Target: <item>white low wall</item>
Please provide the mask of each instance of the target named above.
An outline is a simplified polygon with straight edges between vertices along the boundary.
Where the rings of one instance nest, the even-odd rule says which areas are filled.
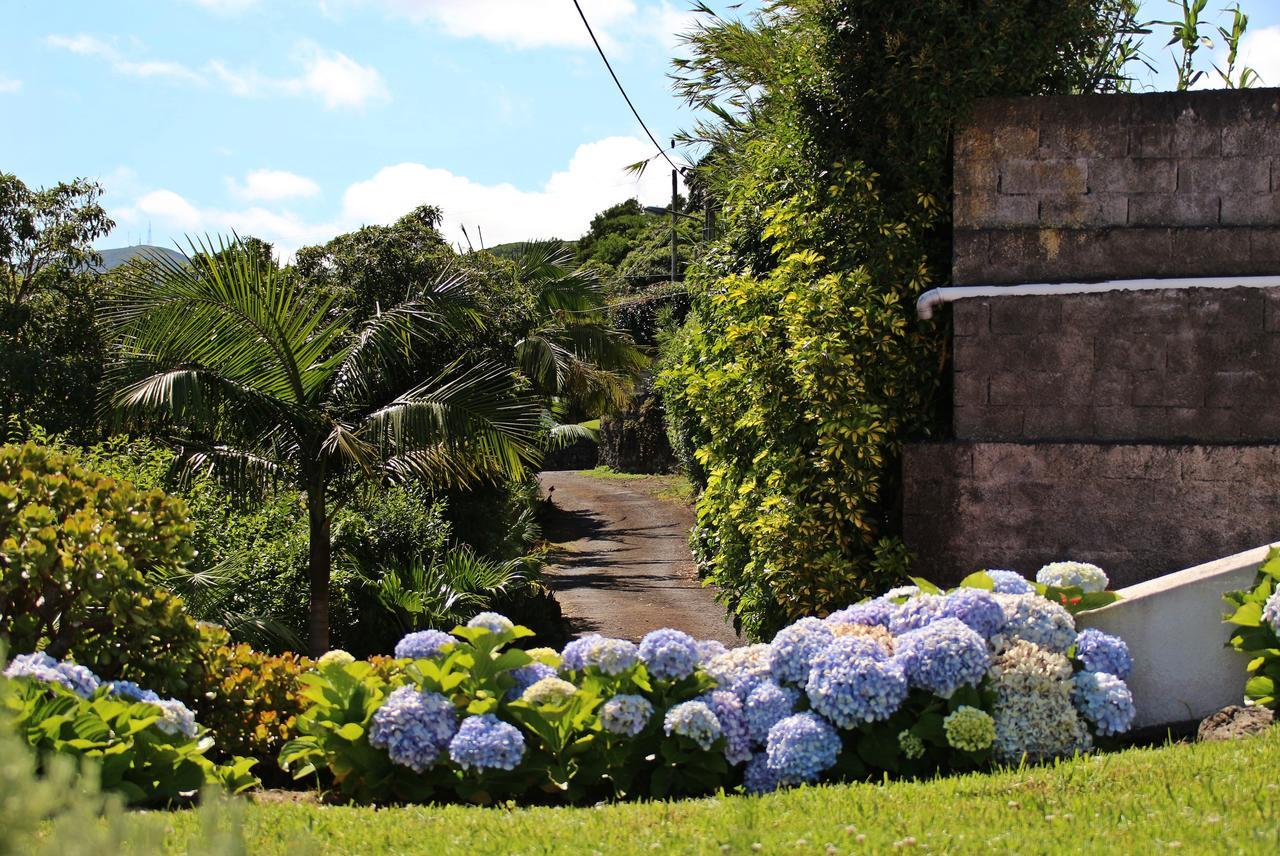
[[[1092,626],[1125,639],[1136,665],[1128,681],[1137,707],[1136,729],[1199,719],[1227,705],[1242,703],[1248,658],[1225,646],[1232,628],[1222,620],[1226,607],[1222,598],[1227,591],[1250,587],[1270,547],[1264,546],[1119,590],[1124,600],[1077,617],[1078,627]]]

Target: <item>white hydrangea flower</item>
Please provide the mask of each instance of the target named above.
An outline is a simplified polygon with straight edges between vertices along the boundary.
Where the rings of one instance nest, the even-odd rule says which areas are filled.
[[[1034,761],[1092,749],[1092,738],[1086,723],[1078,714],[1071,698],[1073,670],[1068,658],[1024,640],[1016,642],[994,660],[989,675],[997,696],[994,711],[995,729],[994,754],[1002,762],[1016,762],[1024,757]]]
[[[1080,587],[1085,593],[1093,593],[1105,591],[1110,583],[1108,577],[1101,567],[1088,563],[1065,561],[1047,564],[1037,572],[1036,579],[1039,584],[1061,588]]]

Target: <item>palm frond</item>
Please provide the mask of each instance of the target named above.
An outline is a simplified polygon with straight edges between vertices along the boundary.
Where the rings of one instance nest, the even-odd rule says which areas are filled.
[[[518,478],[540,457],[537,442],[542,405],[531,391],[522,390],[510,370],[489,361],[468,367],[455,364],[436,377],[398,397],[394,401],[368,415],[360,429],[361,437],[399,467],[444,463],[451,454],[458,459],[446,465],[465,480],[493,473]]]

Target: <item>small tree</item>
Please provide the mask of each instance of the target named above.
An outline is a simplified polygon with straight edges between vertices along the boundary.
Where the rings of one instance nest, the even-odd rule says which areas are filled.
[[[527,390],[512,368],[490,361],[459,360],[423,382],[417,374],[425,355],[461,330],[482,323],[467,306],[459,277],[447,277],[416,289],[406,300],[357,325],[351,311],[336,306],[332,294],[298,289],[290,276],[257,253],[237,250],[238,242],[193,245],[190,265],[159,257],[128,268],[104,315],[112,333],[117,358],[108,376],[108,408],[125,423],[162,432],[176,443],[188,467],[207,470],[243,496],[262,492],[282,483],[305,493],[309,519],[310,647],[317,656],[328,649],[331,503],[356,479],[423,479],[438,483],[469,483],[492,477],[518,477],[538,458],[542,408],[538,396]]]

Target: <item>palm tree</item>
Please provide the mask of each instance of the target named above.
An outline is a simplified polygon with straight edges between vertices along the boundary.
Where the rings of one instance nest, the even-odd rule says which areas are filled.
[[[118,356],[108,375],[107,410],[126,424],[164,433],[175,442],[188,469],[209,471],[242,497],[260,494],[284,484],[305,494],[309,521],[310,648],[317,656],[329,648],[330,500],[357,479],[423,479],[435,483],[464,484],[492,477],[521,477],[538,458],[543,405],[512,368],[491,361],[455,362],[421,382],[422,369],[465,328],[482,323],[467,305],[462,277],[448,275],[360,325],[328,296],[296,288],[290,276],[260,254],[248,253],[237,240],[193,243],[189,264],[158,257],[127,268],[104,314]]]
[[[531,325],[515,346],[516,363],[550,404],[551,413],[571,406],[592,416],[627,405],[635,380],[649,362],[627,333],[614,329],[609,322],[605,294],[596,276],[589,269],[572,266],[572,253],[560,241],[541,241],[522,244],[514,254],[517,280],[532,292],[536,304]],[[576,439],[572,426],[556,426],[552,431],[551,441]]]

